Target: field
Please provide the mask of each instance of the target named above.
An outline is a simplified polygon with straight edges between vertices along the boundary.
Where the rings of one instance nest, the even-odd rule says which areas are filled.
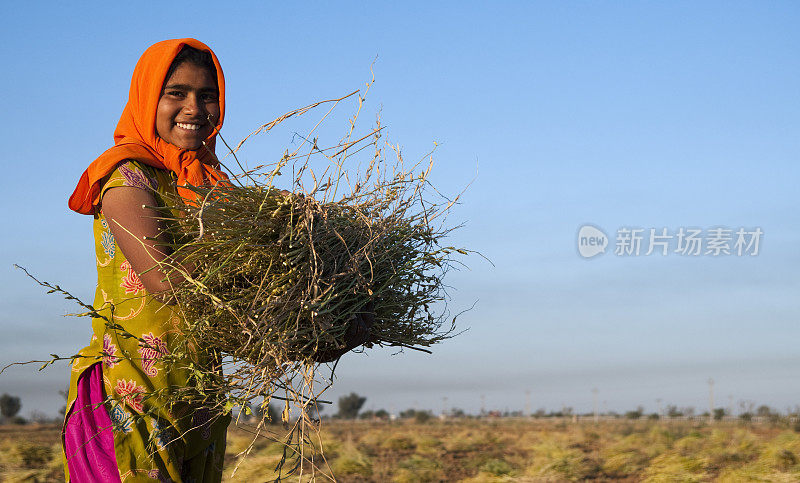
[[[458,419],[420,423],[409,421],[324,421],[321,434],[327,461],[339,481],[414,482],[437,481],[491,482],[510,481],[573,481],[586,480],[609,481],[800,481],[800,433],[779,425],[732,422],[709,423],[697,421],[605,420],[598,423],[555,419],[499,419]],[[63,481],[60,465],[59,429],[57,425],[29,425],[25,426],[0,426],[0,481]],[[239,459],[235,454],[247,447],[250,440],[247,428],[230,429],[226,459],[226,481],[258,482],[274,480],[273,469],[281,454],[281,444],[266,440],[258,441],[233,478],[229,475]]]

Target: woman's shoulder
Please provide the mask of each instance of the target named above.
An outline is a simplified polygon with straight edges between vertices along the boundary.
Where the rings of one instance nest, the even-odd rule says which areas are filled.
[[[103,182],[101,196],[110,188],[119,187],[133,187],[151,191],[157,191],[164,188],[171,178],[168,171],[156,168],[136,160],[124,160],[109,174]]]

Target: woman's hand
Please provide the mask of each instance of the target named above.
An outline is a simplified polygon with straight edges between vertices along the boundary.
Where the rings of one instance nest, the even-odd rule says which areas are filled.
[[[345,347],[340,349],[317,352],[313,357],[313,361],[322,363],[334,361],[349,351],[370,341],[371,330],[375,323],[374,304],[370,302],[363,307],[361,312],[355,314],[352,319],[345,334]]]
[[[347,351],[369,342],[371,334],[371,330],[375,323],[374,303],[369,302],[361,309],[363,310],[355,315],[355,319],[351,323],[345,336],[347,347]]]

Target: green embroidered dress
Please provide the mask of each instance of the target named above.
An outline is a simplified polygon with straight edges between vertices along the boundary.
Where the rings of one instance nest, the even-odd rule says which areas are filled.
[[[92,336],[89,346],[81,350],[72,367],[68,404],[69,409],[75,400],[78,377],[93,364],[101,362],[105,389],[108,400],[106,406],[113,423],[114,445],[117,464],[122,482],[157,481],[220,481],[225,448],[225,435],[230,416],[212,417],[211,411],[190,407],[186,404],[168,405],[165,398],[173,388],[183,388],[189,384],[188,361],[163,360],[181,340],[182,317],[173,306],[166,305],[149,295],[119,248],[104,216],[95,214],[93,226],[98,277],[94,308],[123,330],[108,327],[108,323],[99,318],[92,319]],[[119,165],[109,177],[103,188],[103,193],[111,187],[130,186],[152,191],[160,207],[165,205],[165,194],[176,192],[173,173],[129,160]]]

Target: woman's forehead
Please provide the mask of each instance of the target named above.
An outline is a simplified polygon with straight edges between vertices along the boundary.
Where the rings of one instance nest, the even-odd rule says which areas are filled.
[[[216,80],[214,75],[206,66],[202,66],[189,62],[184,62],[176,67],[170,78],[165,80],[165,87],[179,85],[190,86],[194,88],[205,88],[216,89]]]

